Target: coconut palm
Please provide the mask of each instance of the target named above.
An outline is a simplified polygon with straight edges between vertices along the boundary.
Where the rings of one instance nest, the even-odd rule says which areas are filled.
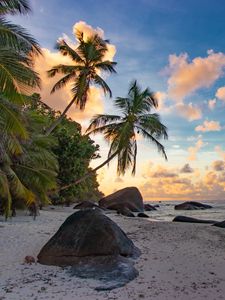
[[[167,129],[160,121],[159,115],[150,111],[154,108],[157,108],[157,100],[155,96],[148,88],[142,91],[135,80],[133,81],[130,86],[128,94],[126,98],[118,97],[115,101],[115,107],[121,111],[122,115],[107,115],[109,114],[96,115],[91,121],[90,125],[87,130],[87,134],[94,134],[103,133],[105,139],[110,145],[110,147],[107,160],[75,182],[73,184],[77,184],[84,180],[94,172],[110,162],[114,158],[117,156],[117,171],[118,175],[124,175],[127,170],[131,167],[133,176],[135,174],[136,168],[137,144],[137,136],[140,135],[155,145],[166,160],[167,156],[163,145],[159,141],[160,138],[168,139]],[[61,189],[66,189],[71,185],[67,185]]]
[[[59,124],[64,117],[71,106],[75,103],[81,110],[85,109],[89,90],[91,85],[99,86],[103,91],[111,97],[112,93],[109,87],[100,75],[100,72],[112,73],[116,72],[114,68],[116,62],[103,59],[108,50],[107,45],[108,41],[104,41],[96,34],[89,37],[85,40],[82,32],[77,31],[76,36],[79,43],[76,49],[69,46],[67,42],[62,39],[57,42],[57,49],[65,56],[70,57],[74,64],[69,65],[62,65],[62,64],[55,66],[50,70],[48,72],[49,77],[53,77],[58,74],[62,74],[64,75],[53,87],[51,93],[52,93],[64,87],[69,83],[71,83],[72,89],[71,87],[72,99],[61,115],[45,133],[48,134]]]

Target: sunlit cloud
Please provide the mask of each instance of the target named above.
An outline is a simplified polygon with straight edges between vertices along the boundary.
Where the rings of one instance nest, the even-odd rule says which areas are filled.
[[[202,118],[202,114],[201,109],[196,106],[195,107],[192,103],[186,104],[182,103],[178,103],[174,108],[175,109],[179,112],[181,116],[185,117],[187,120],[192,121],[197,120]]]
[[[217,90],[216,95],[216,97],[220,100],[225,101],[225,87],[221,87]]]
[[[209,50],[206,57],[197,57],[190,61],[188,55],[189,54],[185,53],[178,55],[174,54],[169,56],[169,64],[168,69],[170,75],[168,81],[168,89],[170,97],[174,99],[178,102],[182,102],[184,98],[197,90],[201,88],[207,88],[211,86],[218,79],[223,75],[223,70],[225,66],[225,54],[220,52],[216,54],[213,50]]]
[[[49,106],[58,111],[63,111],[70,101],[72,97],[70,89],[71,89],[71,85],[69,84],[65,87],[51,95],[52,88],[57,81],[63,76],[61,74],[57,75],[53,78],[48,78],[47,71],[55,65],[62,64],[69,65],[74,64],[71,59],[67,56],[62,56],[59,52],[55,52],[45,48],[42,48],[43,56],[36,57],[35,64],[35,69],[40,75],[42,82],[42,87],[40,91],[41,96],[43,101],[47,103]],[[80,111],[75,105],[71,107],[67,115],[73,119],[78,121],[84,123],[94,115],[100,113],[104,113],[104,101],[103,103],[104,96],[102,92],[99,88],[92,86],[88,94],[88,98],[86,106],[84,111]],[[89,25],[84,22],[80,21],[73,26],[74,34],[77,29],[82,30],[85,38],[94,34],[97,33],[104,39],[104,32],[101,28],[94,29]],[[116,52],[116,49],[114,45],[109,45],[107,54],[105,59],[113,60],[113,58]],[[63,35],[63,38],[66,38],[70,45],[76,48],[76,42],[74,42],[65,35]]]
[[[181,168],[180,173],[193,173],[194,171],[193,167],[192,169],[191,167],[188,163],[186,164]]]
[[[198,125],[195,129],[195,131],[200,132],[198,131],[203,132],[216,131],[220,131],[222,129],[219,122],[215,121],[206,121],[208,120],[204,121],[202,125]]]
[[[217,172],[224,171],[225,169],[225,161],[220,160],[216,160],[218,161],[214,161],[212,164],[212,167],[214,171],[219,171]]]
[[[204,144],[202,140],[203,139],[199,139],[195,144],[195,146],[191,147],[188,148],[188,154],[189,152],[188,160],[193,161],[197,159],[197,154],[200,149],[204,146]]]

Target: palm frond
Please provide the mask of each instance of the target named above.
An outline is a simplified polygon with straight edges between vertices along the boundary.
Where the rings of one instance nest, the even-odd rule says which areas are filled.
[[[104,62],[100,62],[95,65],[95,67],[101,71],[104,71],[110,73],[117,73],[115,69],[114,70],[114,66],[118,65],[117,64],[116,62],[108,61],[102,61]]]
[[[109,115],[103,114],[99,114],[97,115],[96,115],[91,119],[90,124],[86,131],[86,133],[90,134],[93,130],[101,126],[104,126],[109,123],[118,121],[122,118],[120,116],[116,115]]]
[[[26,29],[19,25],[16,25],[6,20],[2,17],[0,17],[0,43],[1,47],[5,47],[12,48],[13,50],[22,52],[27,54],[30,52],[32,52],[37,55],[41,54],[41,48],[37,41],[28,33]]]
[[[63,40],[59,40],[56,45],[56,49],[58,49],[61,53],[61,54],[65,56],[69,56],[74,62],[78,63],[82,63],[84,62],[82,58],[79,55],[76,50],[72,49],[66,42],[66,41],[62,39]]]
[[[0,15],[5,14],[13,14],[11,15],[18,14],[25,14],[30,12],[31,11],[30,6],[28,0],[1,0],[0,5]]]
[[[166,154],[164,146],[152,135],[146,130],[143,128],[139,126],[136,126],[136,127],[140,132],[143,136],[145,138],[149,140],[155,145],[156,145],[156,146],[158,150],[158,152],[162,153],[162,154],[166,160],[168,159]]]
[[[95,74],[93,79],[95,84],[101,87],[105,94],[105,95],[108,94],[109,94],[110,98],[112,97],[112,93],[110,88],[109,87],[106,83],[99,75]]]

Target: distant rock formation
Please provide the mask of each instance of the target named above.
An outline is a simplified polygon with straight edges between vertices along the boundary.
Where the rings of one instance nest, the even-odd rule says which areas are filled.
[[[212,208],[212,206],[207,204],[203,204],[198,202],[192,201],[189,201],[185,202],[181,204],[175,205],[174,209],[177,210],[201,210],[208,209]]]
[[[144,210],[147,211],[153,211],[157,210],[156,207],[147,203],[145,204],[144,205]]]
[[[203,220],[190,217],[184,216],[176,216],[173,220],[173,222],[181,222],[196,223],[201,223],[212,224],[216,223],[216,221],[210,220]]]
[[[103,198],[99,201],[99,206],[103,208],[110,209],[118,211],[124,210],[124,209],[128,210],[132,212],[142,212],[144,211],[144,207],[142,195],[136,187],[127,187],[107,196]]]
[[[106,290],[121,286],[133,279],[139,274],[133,265],[133,261],[128,258],[136,258],[140,255],[140,251],[126,235],[118,225],[109,218],[97,210],[91,209],[85,209],[77,212],[68,217],[56,233],[44,246],[41,250],[38,256],[38,262],[45,265],[68,266],[73,266],[71,270],[72,274],[84,278],[88,278],[103,279],[104,285],[95,289],[102,290]]]

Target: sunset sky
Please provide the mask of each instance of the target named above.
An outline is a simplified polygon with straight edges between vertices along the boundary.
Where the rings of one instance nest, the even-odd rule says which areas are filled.
[[[169,140],[164,143],[168,157],[167,163],[152,145],[141,139],[138,142],[137,176],[132,177],[129,172],[123,177],[116,176],[115,162],[100,171],[98,178],[101,190],[106,194],[127,186],[137,186],[143,194],[145,200],[184,200],[188,199],[205,200],[225,200],[225,73],[225,0],[197,0],[134,0],[125,1],[117,0],[85,0],[81,1],[67,0],[31,0],[33,12],[30,16],[13,17],[13,21],[25,26],[41,44],[44,56],[36,61],[35,66],[43,81],[41,95],[48,104],[57,109],[63,109],[70,99],[69,87],[50,96],[50,90],[56,79],[49,80],[46,75],[46,70],[59,63],[69,63],[68,58],[60,56],[54,48],[57,39],[62,36],[75,45],[74,29],[82,29],[87,35],[96,30],[111,42],[109,49],[108,58],[117,62],[117,74],[105,78],[113,93],[113,99],[105,98],[99,89],[93,88],[85,112],[80,112],[74,107],[68,115],[86,127],[93,114],[105,112],[110,113],[115,112],[112,101],[118,96],[126,96],[130,80],[136,79],[143,88],[148,87],[157,94],[159,101],[159,112],[162,121],[168,128]],[[91,166],[96,166],[106,158],[108,147],[99,135],[92,138],[100,145],[101,159],[94,161]]]

